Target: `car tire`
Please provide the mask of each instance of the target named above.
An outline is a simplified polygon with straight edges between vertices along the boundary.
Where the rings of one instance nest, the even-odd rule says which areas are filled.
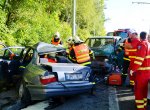
[[[95,95],[96,93],[96,85],[92,85],[94,86],[90,89],[89,94],[91,95]]]
[[[18,96],[20,100],[23,107],[25,107],[31,104],[31,96],[28,89],[27,88],[26,86],[25,88],[25,83],[23,82],[21,82],[18,90]]]

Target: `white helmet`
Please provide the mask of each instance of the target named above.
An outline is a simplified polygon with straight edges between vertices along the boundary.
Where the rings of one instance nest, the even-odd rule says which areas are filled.
[[[73,40],[71,40],[75,43],[83,43],[83,41],[77,36],[73,37]]]
[[[60,38],[60,33],[58,32],[56,32],[54,36],[54,38]]]
[[[71,35],[67,40],[66,42],[70,44],[74,43],[72,41],[73,39]]]

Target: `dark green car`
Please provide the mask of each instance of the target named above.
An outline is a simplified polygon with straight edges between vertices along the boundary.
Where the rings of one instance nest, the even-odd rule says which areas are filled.
[[[118,46],[121,39],[121,37],[117,36],[98,36],[94,37],[89,37],[85,42],[93,52],[95,57],[94,61],[93,59],[92,62],[92,67],[97,70],[102,69],[104,73],[105,72],[110,72],[112,70],[113,64],[112,65],[113,61],[112,63],[113,58],[116,56],[115,50],[116,52],[117,46]]]

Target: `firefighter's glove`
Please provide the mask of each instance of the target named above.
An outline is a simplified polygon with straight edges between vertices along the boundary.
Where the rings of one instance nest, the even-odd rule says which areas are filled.
[[[122,43],[118,44],[122,47],[124,46],[124,43]]]
[[[130,75],[133,76],[133,72],[135,71],[130,70]]]

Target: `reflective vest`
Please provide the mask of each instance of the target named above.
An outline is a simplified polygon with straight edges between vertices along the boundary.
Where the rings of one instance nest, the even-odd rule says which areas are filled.
[[[129,56],[129,49],[125,48],[125,55],[128,56]],[[125,45],[132,44],[128,42],[128,39],[125,40]]]
[[[138,45],[137,50],[137,55],[136,56],[132,67],[131,70],[136,71],[136,70],[141,71],[150,71],[150,46],[148,42],[148,41],[145,40],[143,41]]]
[[[80,64],[81,63],[82,63],[86,62],[90,60],[89,52],[89,48],[84,44],[81,44],[73,47],[75,53],[76,61],[76,62]]]
[[[59,41],[55,42],[54,39],[54,37],[51,42],[51,44],[56,45],[60,44],[61,40],[60,42],[60,38]]]

